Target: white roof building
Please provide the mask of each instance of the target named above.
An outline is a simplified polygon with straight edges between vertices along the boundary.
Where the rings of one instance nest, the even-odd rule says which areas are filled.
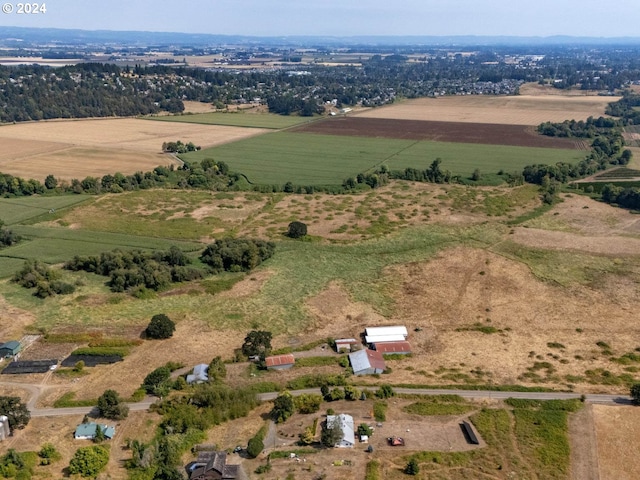
[[[327,415],[327,428],[330,429],[335,425],[339,425],[343,432],[343,436],[339,443],[336,444],[335,447],[348,448],[352,448],[355,443],[355,434],[354,421],[352,416],[345,414],[341,414],[337,415]]]
[[[365,329],[365,341],[369,344],[405,341],[408,335],[408,332],[405,326],[389,326],[387,327],[370,327]]]

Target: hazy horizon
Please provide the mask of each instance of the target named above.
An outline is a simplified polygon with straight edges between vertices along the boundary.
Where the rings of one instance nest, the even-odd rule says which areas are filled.
[[[535,37],[563,36],[612,38],[619,37],[639,37],[637,26],[640,21],[640,10],[636,0],[619,0],[614,7],[604,2],[592,0],[539,0],[534,3],[515,5],[512,0],[451,0],[447,2],[428,0],[399,0],[393,3],[381,0],[308,0],[304,1],[286,0],[257,1],[253,0],[192,0],[187,3],[174,0],[52,0],[45,2],[47,13],[31,14],[17,14],[16,9],[17,2],[3,2],[14,7],[13,13],[0,13],[0,26],[73,29],[210,34],[214,35],[281,36],[490,36]]]

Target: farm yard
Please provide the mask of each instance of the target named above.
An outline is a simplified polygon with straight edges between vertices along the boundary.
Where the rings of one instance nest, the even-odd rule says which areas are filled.
[[[547,88],[543,95],[530,94],[523,91],[518,96],[500,96],[478,95],[412,99],[359,113],[357,117],[386,119],[459,122],[536,126],[544,122],[560,122],[571,119],[585,120],[590,116],[597,117],[603,115],[606,105],[621,98],[591,95],[550,95]]]

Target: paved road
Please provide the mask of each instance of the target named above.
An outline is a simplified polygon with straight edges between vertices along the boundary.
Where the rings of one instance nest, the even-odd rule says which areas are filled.
[[[552,392],[509,392],[478,390],[433,389],[424,389],[394,388],[394,392],[405,394],[436,395],[455,394],[464,398],[475,399],[490,398],[497,399],[518,398],[523,399],[546,400],[563,400],[577,398],[581,398],[582,394],[578,393]],[[631,405],[631,397],[624,395],[596,394],[585,394],[585,401],[592,403],[615,405]],[[258,394],[259,399],[265,401],[274,399],[278,394],[277,392]],[[320,389],[306,389],[304,390],[291,391],[292,395],[299,395],[307,393],[320,393]]]
[[[394,388],[395,392],[405,394],[432,395],[454,394],[468,399],[500,399],[515,398],[541,400],[549,400],[556,399],[561,400],[577,398],[581,398],[581,394],[577,393],[553,392],[510,392],[475,390],[423,389]],[[83,415],[95,413],[95,407],[47,408],[35,408],[36,401],[44,386],[39,385],[5,382],[0,382],[0,388],[3,384],[26,389],[32,394],[27,404],[32,417],[78,415]],[[631,397],[624,395],[598,394],[585,394],[585,400],[590,403],[613,405],[631,405]],[[155,402],[154,398],[148,397],[140,402],[127,404],[132,412],[146,410]],[[293,396],[305,394],[320,394],[320,388],[313,388],[291,391]],[[277,397],[277,392],[257,394],[260,401],[269,401]]]

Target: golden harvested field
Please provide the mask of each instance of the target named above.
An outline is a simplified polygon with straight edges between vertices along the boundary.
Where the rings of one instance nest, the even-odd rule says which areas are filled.
[[[606,105],[619,99],[619,97],[591,96],[528,95],[510,96],[489,96],[476,95],[472,96],[456,96],[414,99],[399,103],[370,110],[357,114],[363,117],[412,120],[420,120],[521,125],[537,125],[546,121],[561,122],[568,119],[585,120],[590,116],[603,116]]]
[[[640,470],[640,458],[637,453],[640,448],[640,443],[638,439],[638,432],[640,428],[640,410],[634,406],[615,407],[600,405],[593,405],[598,449],[598,461],[600,480],[629,480],[636,479]]]
[[[118,172],[126,174],[141,170],[147,171],[159,165],[172,164],[172,158],[161,154],[162,142],[180,140],[186,143],[190,141],[203,147],[209,147],[261,134],[268,130],[254,128],[250,129],[226,126],[185,124],[170,122],[155,122],[131,118],[125,119],[95,119],[24,123],[0,127],[0,143],[5,147],[0,155],[0,172],[43,180],[49,173],[63,179],[83,178],[89,175],[96,176]]]

